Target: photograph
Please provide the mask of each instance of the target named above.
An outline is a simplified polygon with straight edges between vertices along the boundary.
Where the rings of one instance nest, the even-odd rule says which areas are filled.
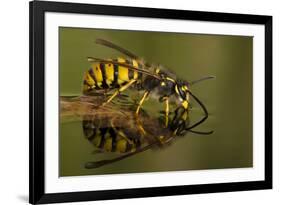
[[[169,32],[73,27],[62,26],[58,28],[59,98],[59,177],[75,176],[165,172],[222,169],[253,168],[253,36],[237,35],[223,35],[177,32]]]
[[[29,13],[29,58],[30,66],[29,73],[30,109],[29,131],[29,201],[31,204],[104,200],[224,192],[272,189],[272,16],[222,12],[135,7],[63,2],[31,1]]]

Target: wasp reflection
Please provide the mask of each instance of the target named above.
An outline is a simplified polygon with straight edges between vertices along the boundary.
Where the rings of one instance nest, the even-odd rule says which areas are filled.
[[[197,133],[196,131],[184,129],[187,126],[189,126],[189,113],[184,110],[177,109],[174,113],[171,114],[171,120],[168,126],[165,123],[165,113],[162,111],[162,117],[154,117],[149,115],[142,109],[138,115],[135,114],[135,109],[136,104],[124,96],[120,96],[110,103],[105,106],[99,106],[103,101],[104,97],[100,96],[89,96],[80,98],[79,105],[76,105],[77,100],[67,100],[72,103],[71,107],[76,107],[80,109],[82,120],[82,126],[85,138],[95,147],[94,153],[104,154],[105,157],[107,153],[115,153],[117,156],[109,159],[94,161],[85,163],[85,168],[89,169],[96,168],[119,161],[150,149],[161,148],[171,144],[175,137],[183,134],[182,130]],[[210,134],[213,132],[197,132],[201,134]],[[83,106],[81,106],[81,101],[83,102]],[[76,109],[76,116],[78,111]],[[202,123],[200,122],[196,126]]]

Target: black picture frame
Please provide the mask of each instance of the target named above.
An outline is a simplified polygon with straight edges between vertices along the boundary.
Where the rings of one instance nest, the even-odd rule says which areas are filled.
[[[162,9],[99,5],[87,4],[32,1],[29,6],[30,16],[30,40],[30,76],[30,108],[30,141],[29,190],[29,203],[36,204],[62,202],[89,201],[94,200],[116,199],[175,195],[207,193],[267,189],[272,189],[272,16],[222,13]],[[44,155],[45,151],[44,142],[44,138],[45,96],[44,65],[45,63],[44,54],[45,24],[45,12],[79,13],[80,14],[96,14],[116,16],[139,17],[144,17],[170,19],[195,20],[200,21],[236,23],[255,24],[265,25],[265,128],[265,180],[261,181],[253,181],[229,183],[207,184],[160,187],[98,191],[86,191],[66,193],[45,193],[45,174]]]

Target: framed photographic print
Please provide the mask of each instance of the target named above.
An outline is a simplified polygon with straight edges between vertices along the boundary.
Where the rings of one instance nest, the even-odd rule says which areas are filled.
[[[129,198],[264,189],[272,188],[272,16],[269,16],[129,7],[84,4],[32,1],[30,5],[30,204]]]

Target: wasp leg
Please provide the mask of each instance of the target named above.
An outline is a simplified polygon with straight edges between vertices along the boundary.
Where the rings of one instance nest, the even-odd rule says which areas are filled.
[[[139,118],[137,114],[136,116],[136,120],[137,126],[140,131],[142,135],[142,136],[146,135],[146,132],[142,125],[142,123],[141,123]]]
[[[117,129],[116,129],[115,125],[111,122],[111,126],[118,135],[119,136],[126,140],[128,144],[129,143],[130,145],[134,145],[133,144],[132,140],[129,139],[125,134],[125,133]]]
[[[122,92],[128,88],[134,83],[136,82],[136,79],[134,79],[128,82],[128,83],[124,85],[114,92],[112,96],[104,103],[103,102],[103,106],[112,101],[118,94]]]
[[[167,96],[165,99],[165,127],[167,128],[168,127],[169,119],[169,99]]]
[[[169,96],[163,96],[159,98],[159,102],[163,103],[164,101],[165,105],[164,103],[165,109],[165,127],[167,128],[169,125],[169,116],[170,112],[169,105]],[[163,113],[162,111],[161,113]]]
[[[139,113],[139,111],[141,107],[144,102],[144,101],[147,97],[149,95],[149,91],[145,91],[145,92],[142,97],[136,110],[136,115],[140,114]]]
[[[126,140],[128,144],[129,143],[131,145],[133,145],[134,144],[132,140],[131,140],[126,136],[124,132],[120,131],[117,131],[118,136],[119,136]]]

